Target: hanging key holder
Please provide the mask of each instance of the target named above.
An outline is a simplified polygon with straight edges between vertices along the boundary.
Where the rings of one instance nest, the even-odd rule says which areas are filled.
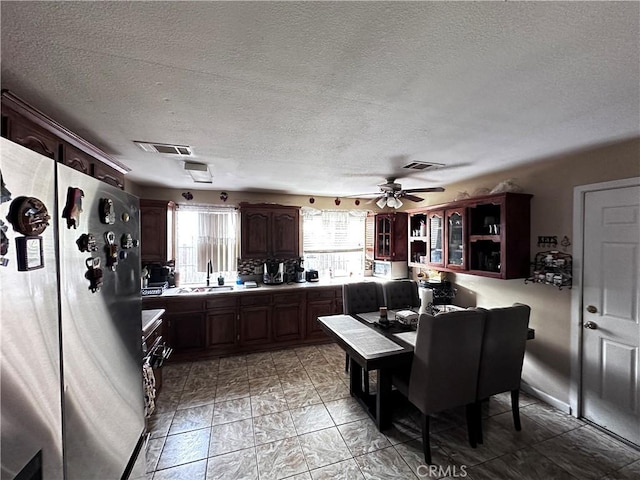
[[[103,271],[100,267],[101,263],[100,258],[96,257],[91,257],[86,260],[87,271],[85,274],[85,278],[90,281],[89,290],[93,293],[99,291],[103,284],[102,277],[103,279]]]
[[[115,271],[117,267],[119,255],[118,246],[115,241],[116,240],[115,233],[111,231],[105,233],[105,239],[107,244],[105,247],[107,254],[107,266],[113,271]]]

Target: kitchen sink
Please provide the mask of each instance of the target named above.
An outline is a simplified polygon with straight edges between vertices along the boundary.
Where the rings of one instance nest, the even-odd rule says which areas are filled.
[[[226,291],[232,291],[235,287],[228,285],[223,285],[219,286],[213,286],[191,287],[179,287],[176,292],[178,294],[209,293],[212,293]]]

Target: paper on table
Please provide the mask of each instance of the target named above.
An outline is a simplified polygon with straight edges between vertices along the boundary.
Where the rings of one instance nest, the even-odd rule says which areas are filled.
[[[407,331],[409,332],[404,332],[393,334],[397,337],[409,344],[415,347],[417,332],[415,331]]]
[[[352,317],[345,315],[337,315],[329,317],[321,317],[323,322],[344,340],[348,344],[364,356],[367,356],[389,352],[403,350],[403,348],[389,339],[368,327]]]
[[[380,315],[378,311],[370,312],[360,313],[356,314],[356,315],[369,323],[375,323],[380,319]],[[389,320],[393,320],[395,318],[396,312],[395,310],[388,310],[387,317]]]

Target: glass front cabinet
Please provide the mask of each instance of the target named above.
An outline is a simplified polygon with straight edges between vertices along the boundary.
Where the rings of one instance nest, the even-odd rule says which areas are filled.
[[[399,212],[387,214],[379,214],[375,215],[375,235],[374,258],[377,260],[402,261],[407,261],[407,214]]]
[[[466,270],[466,251],[465,232],[466,234],[465,221],[466,217],[465,212],[466,210],[463,206],[455,209],[449,209],[445,211],[446,223],[446,267],[451,269],[460,270]]]
[[[409,248],[410,254],[409,263],[411,267],[428,268],[445,271],[458,272],[503,279],[525,278],[529,275],[530,255],[530,203],[531,195],[515,193],[503,193],[467,199],[449,204],[432,206],[428,209],[410,211],[409,224]]]
[[[434,211],[428,213],[428,256],[428,264],[436,266],[444,266],[444,211]]]

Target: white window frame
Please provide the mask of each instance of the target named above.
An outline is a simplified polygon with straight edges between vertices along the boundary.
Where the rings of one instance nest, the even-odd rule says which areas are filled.
[[[318,270],[320,277],[328,278],[354,276],[363,276],[365,265],[365,223],[367,211],[361,210],[321,210],[306,207],[302,208],[303,230],[303,254],[305,262],[305,270],[313,269]],[[340,222],[341,218],[345,220],[353,219],[353,224],[341,231],[334,222]]]
[[[207,205],[188,205],[178,204],[176,211],[176,270],[180,275],[180,284],[202,284],[206,282],[208,261],[211,260],[213,271],[210,277],[210,282],[216,282],[219,276],[224,277],[226,284],[235,281],[237,274],[240,235],[239,230],[239,214],[236,208]],[[193,216],[189,221],[185,215]],[[221,221],[213,220],[218,217]]]

